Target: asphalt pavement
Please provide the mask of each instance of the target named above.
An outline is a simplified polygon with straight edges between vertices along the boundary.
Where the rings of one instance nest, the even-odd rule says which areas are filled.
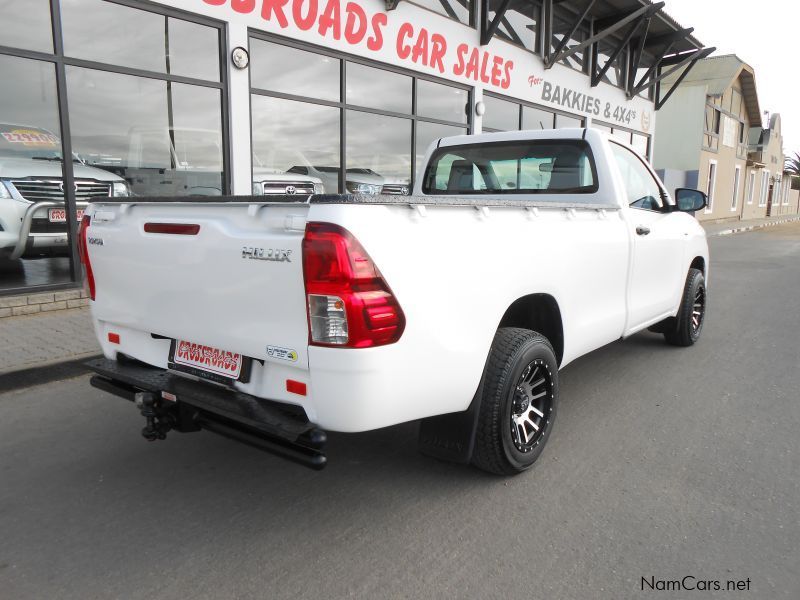
[[[172,436],[164,442],[148,444],[138,434],[143,422],[130,404],[89,387],[85,376],[0,395],[0,598],[144,598],[518,598],[535,599],[708,598],[800,598],[800,334],[800,223],[711,240],[710,310],[702,340],[689,350],[666,346],[659,335],[643,333],[590,354],[562,370],[560,411],[548,446],[534,470],[513,478],[497,478],[470,468],[427,459],[416,452],[416,425],[409,424],[359,435],[331,435],[328,469],[316,473],[208,433]],[[659,591],[674,581],[701,588],[704,579],[749,588],[741,592]]]

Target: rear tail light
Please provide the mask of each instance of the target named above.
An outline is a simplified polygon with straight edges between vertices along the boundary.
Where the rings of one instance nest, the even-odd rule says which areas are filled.
[[[310,345],[362,348],[391,344],[399,340],[405,328],[405,316],[394,295],[370,257],[358,241],[346,230],[338,225],[312,222],[307,224],[303,246],[303,263],[309,325],[309,341]]]
[[[94,301],[96,296],[96,289],[94,277],[88,252],[87,235],[88,228],[91,222],[91,215],[83,215],[80,225],[78,240],[78,247],[80,259],[84,269],[85,276],[84,285],[92,301]]]

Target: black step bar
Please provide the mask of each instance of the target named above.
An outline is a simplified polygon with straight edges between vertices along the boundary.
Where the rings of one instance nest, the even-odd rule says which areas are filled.
[[[241,442],[250,446],[317,470],[326,467],[327,459],[323,452],[327,439],[326,433],[309,422],[302,408],[263,399],[214,384],[191,380],[173,372],[121,357],[119,362],[103,358],[87,362],[86,366],[95,373],[89,382],[94,387],[136,403],[148,419],[148,424],[142,434],[148,439],[163,439],[168,431],[188,432],[206,430]]]

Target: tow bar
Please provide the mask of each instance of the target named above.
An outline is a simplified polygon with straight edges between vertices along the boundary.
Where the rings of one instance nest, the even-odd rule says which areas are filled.
[[[99,359],[85,363],[95,374],[90,381],[92,386],[135,403],[146,422],[141,435],[148,441],[165,440],[170,430],[184,433],[207,430],[319,471],[326,466],[327,459],[323,452],[327,439],[326,433],[310,423],[301,408],[266,400],[229,389],[198,381],[194,381],[168,371],[130,360],[118,361]]]

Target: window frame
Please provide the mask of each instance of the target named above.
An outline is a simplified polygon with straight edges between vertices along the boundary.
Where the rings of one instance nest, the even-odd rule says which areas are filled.
[[[754,192],[756,180],[756,171],[751,169],[748,176],[747,185],[748,187],[746,205],[753,205],[754,196]]]
[[[555,109],[534,103],[491,92],[484,91],[483,96],[492,98],[516,104],[518,112],[517,119],[517,129],[507,131],[522,131],[523,123],[523,107],[531,108],[544,111],[552,114],[554,118],[554,125],[553,130],[558,129],[555,126],[556,117],[560,115],[568,118],[579,119],[582,121],[582,128],[586,127],[587,120],[586,116]],[[504,132],[505,130],[482,126],[482,132],[487,133],[491,133]]]
[[[465,122],[460,123],[424,116],[417,114],[417,81],[424,80],[467,92],[467,106],[472,106],[474,98],[474,87],[453,82],[411,70],[382,63],[358,56],[248,27],[248,51],[251,38],[285,46],[298,50],[325,55],[340,61],[339,81],[340,85],[339,100],[335,101],[284,93],[253,86],[251,72],[248,73],[250,97],[256,95],[332,107],[339,110],[339,160],[340,164],[339,189],[346,191],[347,132],[347,112],[353,111],[393,117],[409,120],[412,124],[409,158],[412,166],[409,188],[413,189],[418,178],[415,172],[417,136],[417,122],[423,122],[462,128],[465,135],[472,133],[474,125],[473,111],[469,110],[466,115]],[[346,93],[347,63],[353,63],[410,77],[412,78],[412,91],[411,114],[401,113],[348,103]],[[250,109],[250,133],[252,150],[252,101]],[[251,163],[251,180],[253,167]]]
[[[53,43],[53,53],[4,46],[0,45],[0,55],[30,59],[54,64],[56,76],[56,95],[63,156],[72,156],[73,152],[67,89],[66,67],[71,66],[159,80],[171,83],[180,83],[212,88],[220,90],[223,175],[223,194],[229,194],[232,186],[232,159],[230,137],[230,106],[227,61],[228,36],[226,22],[192,12],[145,0],[104,0],[114,4],[211,27],[218,29],[220,80],[216,82],[132,68],[95,61],[74,58],[64,55],[63,25],[61,15],[61,0],[49,0]],[[77,244],[78,230],[74,167],[72,161],[65,161],[61,170],[65,189],[64,202],[66,212],[71,269],[69,282],[37,285],[9,288],[0,288],[0,296],[29,294],[49,291],[70,290],[80,286],[83,276],[83,268],[80,262]]]
[[[731,208],[731,212],[737,211],[738,207],[738,201],[739,191],[741,183],[741,175],[742,169],[741,165],[735,165],[734,176],[734,186],[732,203]]]
[[[718,164],[717,160],[710,159],[706,181],[707,197],[708,200],[706,208],[704,212],[706,214],[712,213],[714,208],[714,198],[716,190],[716,182],[718,173],[717,170]]]
[[[759,199],[758,207],[762,208],[766,207],[768,203],[769,185],[769,179],[771,175],[770,170],[764,169],[761,173],[761,183]]]

